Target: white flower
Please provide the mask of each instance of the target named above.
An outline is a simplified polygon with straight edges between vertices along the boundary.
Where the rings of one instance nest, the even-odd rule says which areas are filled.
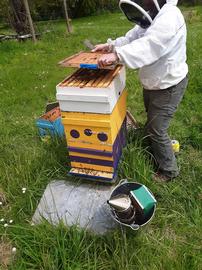
[[[3,204],[0,200],[0,205],[4,205]]]
[[[9,223],[12,224],[13,222],[13,220],[10,220]]]
[[[1,220],[0,218],[0,222],[4,222],[4,218],[2,218]]]
[[[6,222],[4,225],[5,228],[9,226],[8,225]]]
[[[27,189],[28,188],[22,188],[22,193],[25,193]]]
[[[16,247],[13,247],[12,249],[12,253],[16,253],[17,250]]]

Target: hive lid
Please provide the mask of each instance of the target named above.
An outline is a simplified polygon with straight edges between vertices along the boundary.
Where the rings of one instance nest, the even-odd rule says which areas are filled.
[[[60,66],[65,67],[75,67],[93,69],[101,69],[98,65],[97,62],[99,58],[103,53],[101,52],[84,52],[82,51],[78,53],[67,58],[66,58],[58,63]],[[106,66],[103,68],[102,69],[113,69],[117,66],[115,65],[108,65],[110,66]]]

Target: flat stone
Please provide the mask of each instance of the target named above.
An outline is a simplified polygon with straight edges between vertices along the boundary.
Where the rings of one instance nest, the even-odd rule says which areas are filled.
[[[52,182],[47,186],[38,206],[32,219],[33,223],[37,224],[41,223],[44,218],[50,223],[54,225],[58,224],[62,221],[65,225],[70,226],[75,225],[81,228],[86,229],[96,234],[104,234],[113,229],[117,227],[117,224],[111,216],[109,207],[107,201],[110,197],[112,191],[114,187],[110,185],[105,185],[98,183],[87,183],[71,182],[59,180]]]

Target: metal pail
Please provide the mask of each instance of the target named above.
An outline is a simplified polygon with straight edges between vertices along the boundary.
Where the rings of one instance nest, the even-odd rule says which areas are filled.
[[[149,223],[153,217],[156,209],[156,203],[146,216],[137,217],[134,222],[130,224],[122,223],[118,218],[116,215],[115,211],[110,206],[110,212],[112,216],[119,224],[129,227],[134,230],[137,230]],[[110,199],[111,199],[116,196],[123,194],[128,195],[130,194],[130,190],[131,191],[139,188],[144,185],[134,182],[129,182],[125,179],[123,180],[121,180],[117,186],[114,189],[111,194]],[[152,195],[153,195],[151,191],[150,191]]]

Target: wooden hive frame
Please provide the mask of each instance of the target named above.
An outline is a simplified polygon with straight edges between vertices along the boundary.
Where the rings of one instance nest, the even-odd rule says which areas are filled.
[[[100,52],[84,52],[82,51],[78,53],[67,58],[66,58],[58,63],[60,66],[65,67],[80,67],[81,64],[93,65],[94,67],[99,68],[98,64],[98,60],[103,54],[107,54],[106,53]],[[117,66],[113,64],[114,65],[108,65],[101,69],[113,69]]]
[[[61,86],[74,87],[78,87],[82,88],[87,87],[101,88],[105,88],[109,86],[120,70],[121,70],[122,66],[118,65],[114,70],[98,70],[84,69],[80,68],[74,73],[63,81],[60,85]]]

